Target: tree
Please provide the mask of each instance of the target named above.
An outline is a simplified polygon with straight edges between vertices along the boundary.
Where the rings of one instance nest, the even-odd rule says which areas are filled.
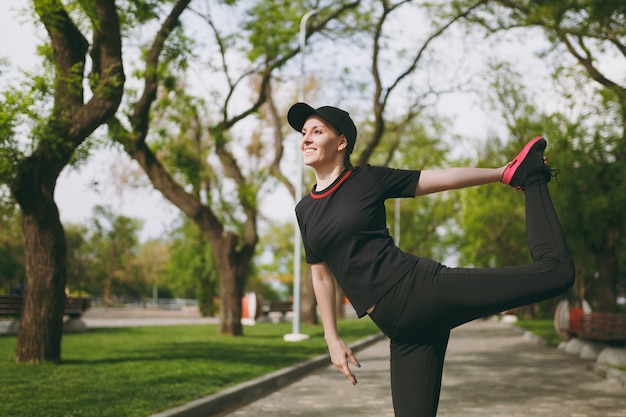
[[[67,277],[66,288],[73,294],[78,294],[93,295],[97,293],[92,279],[94,268],[94,264],[95,258],[89,249],[89,242],[87,241],[88,229],[85,225],[75,224],[66,224],[64,228],[67,242]]]
[[[140,244],[137,235],[141,225],[141,220],[115,214],[109,206],[95,206],[92,217],[86,224],[65,224],[68,258],[67,289],[71,295],[80,296],[103,297],[106,305],[111,306],[113,296],[138,298],[143,299],[150,297],[157,285],[164,284],[163,274],[169,259],[169,243],[161,240],[153,240]],[[160,289],[170,296],[170,288],[164,285]]]
[[[626,241],[622,235],[626,227],[625,202],[626,183],[623,178],[626,173],[626,168],[622,160],[614,159],[622,152],[615,149],[622,144],[611,131],[615,131],[614,118],[605,116],[610,113],[602,103],[594,105],[591,99],[586,102],[590,113],[574,121],[563,123],[568,129],[561,135],[553,134],[553,151],[559,155],[559,165],[565,174],[559,184],[559,192],[555,197],[558,205],[568,208],[561,213],[564,223],[564,227],[573,250],[578,271],[577,278],[581,281],[577,286],[581,295],[589,300],[594,308],[601,311],[616,311],[617,307],[616,303],[620,285],[623,291],[624,285],[622,256],[626,247]]]
[[[504,189],[502,184],[492,184],[487,186],[475,187],[460,191],[461,205],[456,217],[458,228],[461,232],[457,234],[455,245],[458,249],[460,264],[478,267],[499,267],[531,263],[526,240],[524,197],[521,193]],[[488,166],[500,166],[504,164],[503,155],[514,155],[537,132],[543,132],[551,139],[549,117],[543,116],[528,104],[518,80],[522,77],[506,65],[499,68],[493,68],[494,80],[492,84],[493,108],[505,122],[506,130],[504,137],[490,137],[480,155],[479,163]],[[517,313],[529,318],[553,313],[555,300],[549,300],[545,302],[522,307]],[[550,139],[550,155],[555,150]]]
[[[463,191],[461,208],[458,218],[459,228],[463,231],[458,238],[460,260],[463,265],[471,265],[483,267],[495,267],[528,263],[530,259],[526,245],[520,243],[525,242],[524,206],[521,202],[519,193],[503,193],[500,184],[491,186],[475,187]],[[490,104],[490,109],[499,115],[505,126],[505,139],[491,135],[479,157],[479,163],[488,166],[500,166],[508,162],[502,159],[504,155],[513,155],[533,136],[546,131],[546,121],[550,119],[544,116],[531,105],[525,94],[524,88],[519,82],[521,74],[517,73],[508,65],[492,66],[489,71],[493,77],[486,101]]]
[[[300,18],[296,4],[263,1],[250,3],[242,27],[222,28],[214,15],[198,13],[210,28],[217,53],[210,61],[218,67],[216,73],[224,82],[213,86],[213,96],[222,98],[218,111],[203,119],[199,100],[187,99],[189,86],[174,82],[176,78],[167,76],[174,70],[169,59],[177,54],[162,56],[165,45],[162,37],[150,47],[143,72],[143,91],[140,98],[128,111],[129,128],[119,119],[109,124],[112,135],[132,158],[137,161],[155,187],[198,226],[212,247],[220,283],[220,333],[237,336],[243,334],[241,322],[241,302],[246,276],[258,242],[257,221],[257,197],[267,169],[256,167],[248,161],[242,163],[236,156],[233,129],[237,124],[255,115],[270,95],[273,72],[282,67],[298,53],[298,47],[294,46]],[[160,137],[169,141],[167,147],[151,146],[148,135],[151,122],[151,109],[158,99],[160,87],[163,99],[179,98],[178,106],[169,113],[178,122],[174,132],[160,126],[165,134]],[[328,22],[359,3],[341,5],[313,25],[309,34],[322,30]],[[248,144],[247,155],[262,163],[264,149],[260,136],[253,135]],[[267,30],[267,21],[281,22],[281,30]],[[232,65],[231,54],[239,61],[246,57],[246,65]],[[244,97],[239,105],[232,104],[235,97]],[[243,44],[235,43],[242,35],[246,37]],[[281,153],[275,153],[273,159],[280,161]],[[241,48],[246,55],[237,54],[237,48]],[[176,90],[182,88],[187,94],[178,94]],[[224,197],[228,192],[231,197],[230,203]]]
[[[140,221],[126,216],[119,216],[113,213],[110,207],[96,206],[94,210],[94,215],[92,227],[93,231],[90,240],[90,245],[98,261],[96,266],[100,276],[101,292],[104,305],[110,307],[113,301],[113,295],[121,293],[129,288],[134,278],[133,263],[135,259],[138,247],[137,233],[140,228]]]
[[[501,155],[515,153],[529,138],[540,132],[549,139],[548,162],[553,161],[553,167],[563,171],[551,183],[552,197],[571,251],[575,260],[577,282],[573,293],[590,301],[594,308],[604,308],[596,294],[607,286],[595,276],[601,261],[599,257],[604,249],[606,227],[623,215],[621,192],[615,189],[616,184],[604,182],[604,176],[617,166],[610,161],[613,144],[606,141],[614,127],[612,117],[605,118],[606,109],[602,103],[594,103],[581,86],[575,95],[566,95],[564,100],[570,110],[578,107],[577,99],[584,103],[585,113],[573,117],[561,112],[547,112],[536,107],[535,102],[517,81],[522,77],[505,64],[491,70],[495,76],[492,93],[494,110],[498,111],[506,122],[509,140],[504,142],[492,137],[481,159],[491,165],[502,164]],[[458,221],[465,233],[459,241],[463,262],[479,265],[496,266],[526,263],[529,259],[525,245],[519,245],[524,239],[524,212],[516,193],[505,194],[491,187],[480,187],[464,191],[465,206]],[[618,282],[611,284],[614,299]],[[618,248],[622,252],[624,248],[622,243]],[[483,239],[486,232],[490,239]]]
[[[23,235],[20,226],[20,222],[19,213],[16,206],[14,209],[5,213],[0,214],[0,229],[2,232],[0,235],[0,292],[8,293],[21,290],[21,286],[24,282],[25,272],[23,250]]]
[[[1,181],[10,187],[11,193],[21,210],[26,270],[25,289],[15,360],[19,362],[58,362],[61,357],[61,341],[67,265],[65,236],[54,199],[55,184],[60,173],[71,160],[76,150],[95,129],[114,114],[120,102],[125,78],[122,65],[120,27],[114,0],[97,0],[85,11],[93,38],[91,45],[60,0],[34,0],[34,9],[50,40],[50,44],[43,49],[53,74],[51,83],[44,77],[36,77],[30,91],[9,90],[2,98],[2,126]],[[24,125],[33,127],[24,137],[18,128]],[[88,58],[91,58],[90,75],[85,74]],[[87,83],[90,88],[89,92],[84,91]]]
[[[181,220],[181,225],[174,230],[167,249],[169,259],[161,276],[164,287],[177,297],[194,298],[198,301],[200,312],[203,316],[213,316],[217,312],[218,282],[218,272],[216,267],[212,248],[208,243],[198,227],[186,217]]]
[[[172,293],[168,293],[166,288],[160,288],[167,265],[170,260],[169,251],[169,245],[165,242],[159,239],[154,239],[140,245],[137,252],[130,262],[131,275],[133,279],[132,291],[142,298],[146,298],[151,295],[154,298],[160,298],[162,293],[168,294],[163,297],[170,298]]]
[[[626,57],[626,3],[622,0],[616,1],[594,0],[577,0],[565,2],[555,0],[535,1],[496,0],[487,2],[484,6],[468,16],[468,21],[479,23],[491,33],[518,28],[538,27],[544,31],[559,57],[564,58],[569,56],[599,88],[597,93],[606,110],[616,118],[612,129],[603,129],[591,135],[590,140],[579,138],[571,138],[571,149],[578,147],[586,149],[592,153],[580,153],[581,160],[575,163],[588,166],[584,159],[591,157],[600,159],[601,163],[589,167],[597,181],[597,186],[604,191],[604,197],[596,196],[593,201],[595,220],[602,219],[601,229],[590,231],[588,249],[596,258],[598,275],[597,302],[599,310],[614,311],[616,307],[616,292],[619,262],[618,256],[624,245],[624,231],[626,220],[623,215],[626,204],[624,189],[626,185],[626,122],[626,88],[619,74],[613,74],[612,69],[616,62],[622,62]],[[554,72],[558,78],[571,77],[570,60],[559,59]]]
[[[388,47],[391,43],[387,36],[387,31],[392,32],[397,21],[394,14],[411,13],[410,7],[415,12],[421,7],[408,2],[392,3],[384,0],[372,6],[379,9],[372,21],[370,34],[372,46],[371,57],[371,83],[374,87],[371,95],[373,119],[367,140],[359,146],[361,150],[357,165],[366,165],[385,136],[391,144],[388,159],[391,158],[402,136],[415,120],[422,116],[429,103],[429,98],[452,91],[459,87],[451,86],[438,90],[419,78],[426,75],[420,71],[421,65],[428,61],[428,54],[438,39],[442,37],[457,22],[461,20],[482,4],[483,0],[471,1],[456,10],[440,22],[431,21],[431,26],[426,29],[423,39],[415,39],[410,42],[411,48],[402,47],[392,51],[395,55],[390,59]],[[395,109],[394,117],[389,117],[390,107],[397,102],[402,103],[402,110]],[[387,119],[392,119],[392,123],[387,124]]]
[[[268,286],[276,288],[286,287],[287,296],[292,297],[294,284],[293,271],[293,247],[294,243],[293,236],[293,223],[272,224],[261,236],[260,251],[260,258],[268,261],[264,263],[257,262],[256,266],[259,276],[259,281]],[[305,274],[302,281],[301,322],[309,324],[317,324],[318,320],[315,299],[310,275]],[[271,295],[277,295],[278,291]],[[285,296],[279,298],[285,300]],[[306,272],[311,270],[307,267]]]
[[[593,0],[563,2],[554,0],[523,2],[506,0],[488,2],[487,6],[494,6],[484,18],[470,15],[470,20],[479,22],[492,32],[514,28],[535,26],[543,29],[551,42],[557,47],[564,48],[584,70],[590,78],[611,94],[622,110],[621,114],[626,118],[626,88],[610,75],[610,68],[613,60],[626,58],[626,3],[622,0],[615,1]],[[622,125],[622,139],[626,139],[626,125]],[[605,56],[611,59],[604,60]]]

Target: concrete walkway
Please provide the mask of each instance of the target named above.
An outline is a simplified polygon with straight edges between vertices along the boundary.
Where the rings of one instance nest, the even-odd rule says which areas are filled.
[[[91,307],[81,318],[82,322],[89,328],[116,327],[168,326],[172,325],[195,324],[213,324],[218,323],[218,319],[213,317],[209,318],[201,317],[196,310],[181,311],[135,308],[112,308],[108,309],[100,307]],[[13,320],[2,320],[0,323],[0,335],[8,332]]]
[[[626,388],[619,383],[605,379],[590,370],[591,363],[557,349],[543,346],[508,324],[490,321],[476,321],[454,330],[450,341],[444,374],[443,386],[438,417],[626,417]],[[357,356],[363,367],[355,372],[360,382],[354,387],[330,366],[313,373],[282,389],[222,416],[235,417],[317,416],[348,417],[378,417],[393,416],[389,387],[388,340],[383,340],[359,352]]]
[[[626,386],[591,371],[593,362],[554,348],[545,347],[521,331],[507,324],[493,321],[476,321],[453,330],[448,350],[438,417],[626,417]],[[278,372],[171,410],[166,410],[152,417],[204,417],[215,416],[209,409],[224,409],[225,404],[240,404],[219,417],[271,417],[295,416],[310,417],[380,417],[393,416],[389,385],[389,355],[387,338],[374,343],[362,343],[366,347],[355,354],[364,367],[354,371],[360,382],[354,387],[330,365],[326,356]],[[200,318],[196,312],[163,312],[156,310],[106,310],[97,308],[89,311],[83,318],[89,327],[150,326],[211,323],[216,319]],[[242,404],[257,393],[269,392],[275,385],[283,387],[246,405]],[[284,386],[295,379],[294,383]]]
[[[162,326],[192,324],[214,324],[218,323],[218,319],[214,317],[201,317],[196,309],[182,310],[176,310],[145,309],[137,308],[112,308],[108,309],[100,307],[89,309],[82,317],[88,328],[109,327],[129,327],[152,326]]]

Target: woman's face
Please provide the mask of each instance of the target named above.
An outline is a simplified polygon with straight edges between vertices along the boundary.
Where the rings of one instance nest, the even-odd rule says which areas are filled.
[[[338,135],[337,131],[327,122],[319,116],[313,115],[307,119],[302,130],[302,139],[300,147],[303,155],[304,164],[316,168],[324,166],[332,166],[336,164],[343,164],[343,155],[347,145],[347,141],[343,135]]]

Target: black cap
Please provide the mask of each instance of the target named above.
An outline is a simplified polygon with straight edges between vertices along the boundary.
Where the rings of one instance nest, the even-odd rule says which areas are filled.
[[[330,106],[325,106],[315,109],[305,103],[295,103],[289,110],[287,116],[288,122],[296,131],[301,132],[306,120],[313,115],[318,115],[327,121],[341,133],[345,136],[348,142],[347,150],[347,154],[351,154],[354,148],[357,135],[357,129],[348,112],[338,108]]]

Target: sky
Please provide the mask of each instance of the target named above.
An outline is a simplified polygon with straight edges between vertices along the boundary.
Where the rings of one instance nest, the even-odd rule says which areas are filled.
[[[145,178],[146,187],[121,190],[109,181],[116,169],[139,169],[137,164],[124,154],[115,150],[97,151],[87,164],[78,170],[66,168],[59,177],[55,193],[55,200],[59,208],[62,223],[85,223],[92,218],[93,207],[97,205],[109,205],[115,214],[141,219],[143,223],[143,228],[140,234],[141,241],[160,237],[171,228],[180,215],[180,211],[151,187]],[[35,51],[37,40],[33,26],[25,19],[18,16],[17,10],[25,4],[22,0],[2,0],[0,7],[0,37],[3,41],[0,47],[0,57],[9,58],[12,68],[31,69],[37,62]],[[263,215],[270,219],[285,221],[293,216],[293,200],[284,188],[279,186],[265,201],[261,208]],[[15,74],[10,72],[2,78]]]
[[[62,172],[58,181],[55,198],[60,211],[61,219],[64,223],[83,223],[92,217],[92,210],[95,205],[109,205],[116,214],[142,219],[144,224],[140,237],[142,241],[159,237],[170,228],[179,215],[179,210],[166,200],[146,182],[147,186],[139,189],[118,190],[110,180],[117,170],[139,167],[124,154],[116,150],[100,151],[78,170],[67,169]],[[20,0],[2,0],[0,7],[0,39],[4,40],[0,48],[0,57],[8,58],[13,68],[30,69],[38,63],[34,55],[37,38],[32,24],[17,14],[17,10],[25,4]],[[486,132],[494,128],[493,119],[486,115],[474,96],[457,94],[441,97],[437,108],[454,120],[452,130],[467,137],[478,138],[475,142],[458,146],[457,152],[470,155]],[[278,186],[261,204],[262,215],[270,219],[285,221],[292,220],[294,202],[282,186]],[[540,79],[542,69],[533,62],[533,43],[526,41],[524,49],[506,45],[497,54],[518,62],[518,69],[534,79]],[[470,51],[469,55],[480,64],[488,59],[480,50]],[[459,55],[467,55],[467,50],[461,52],[450,45],[449,52],[451,65]],[[4,80],[12,73],[2,75]],[[315,53],[309,58],[314,61]]]

